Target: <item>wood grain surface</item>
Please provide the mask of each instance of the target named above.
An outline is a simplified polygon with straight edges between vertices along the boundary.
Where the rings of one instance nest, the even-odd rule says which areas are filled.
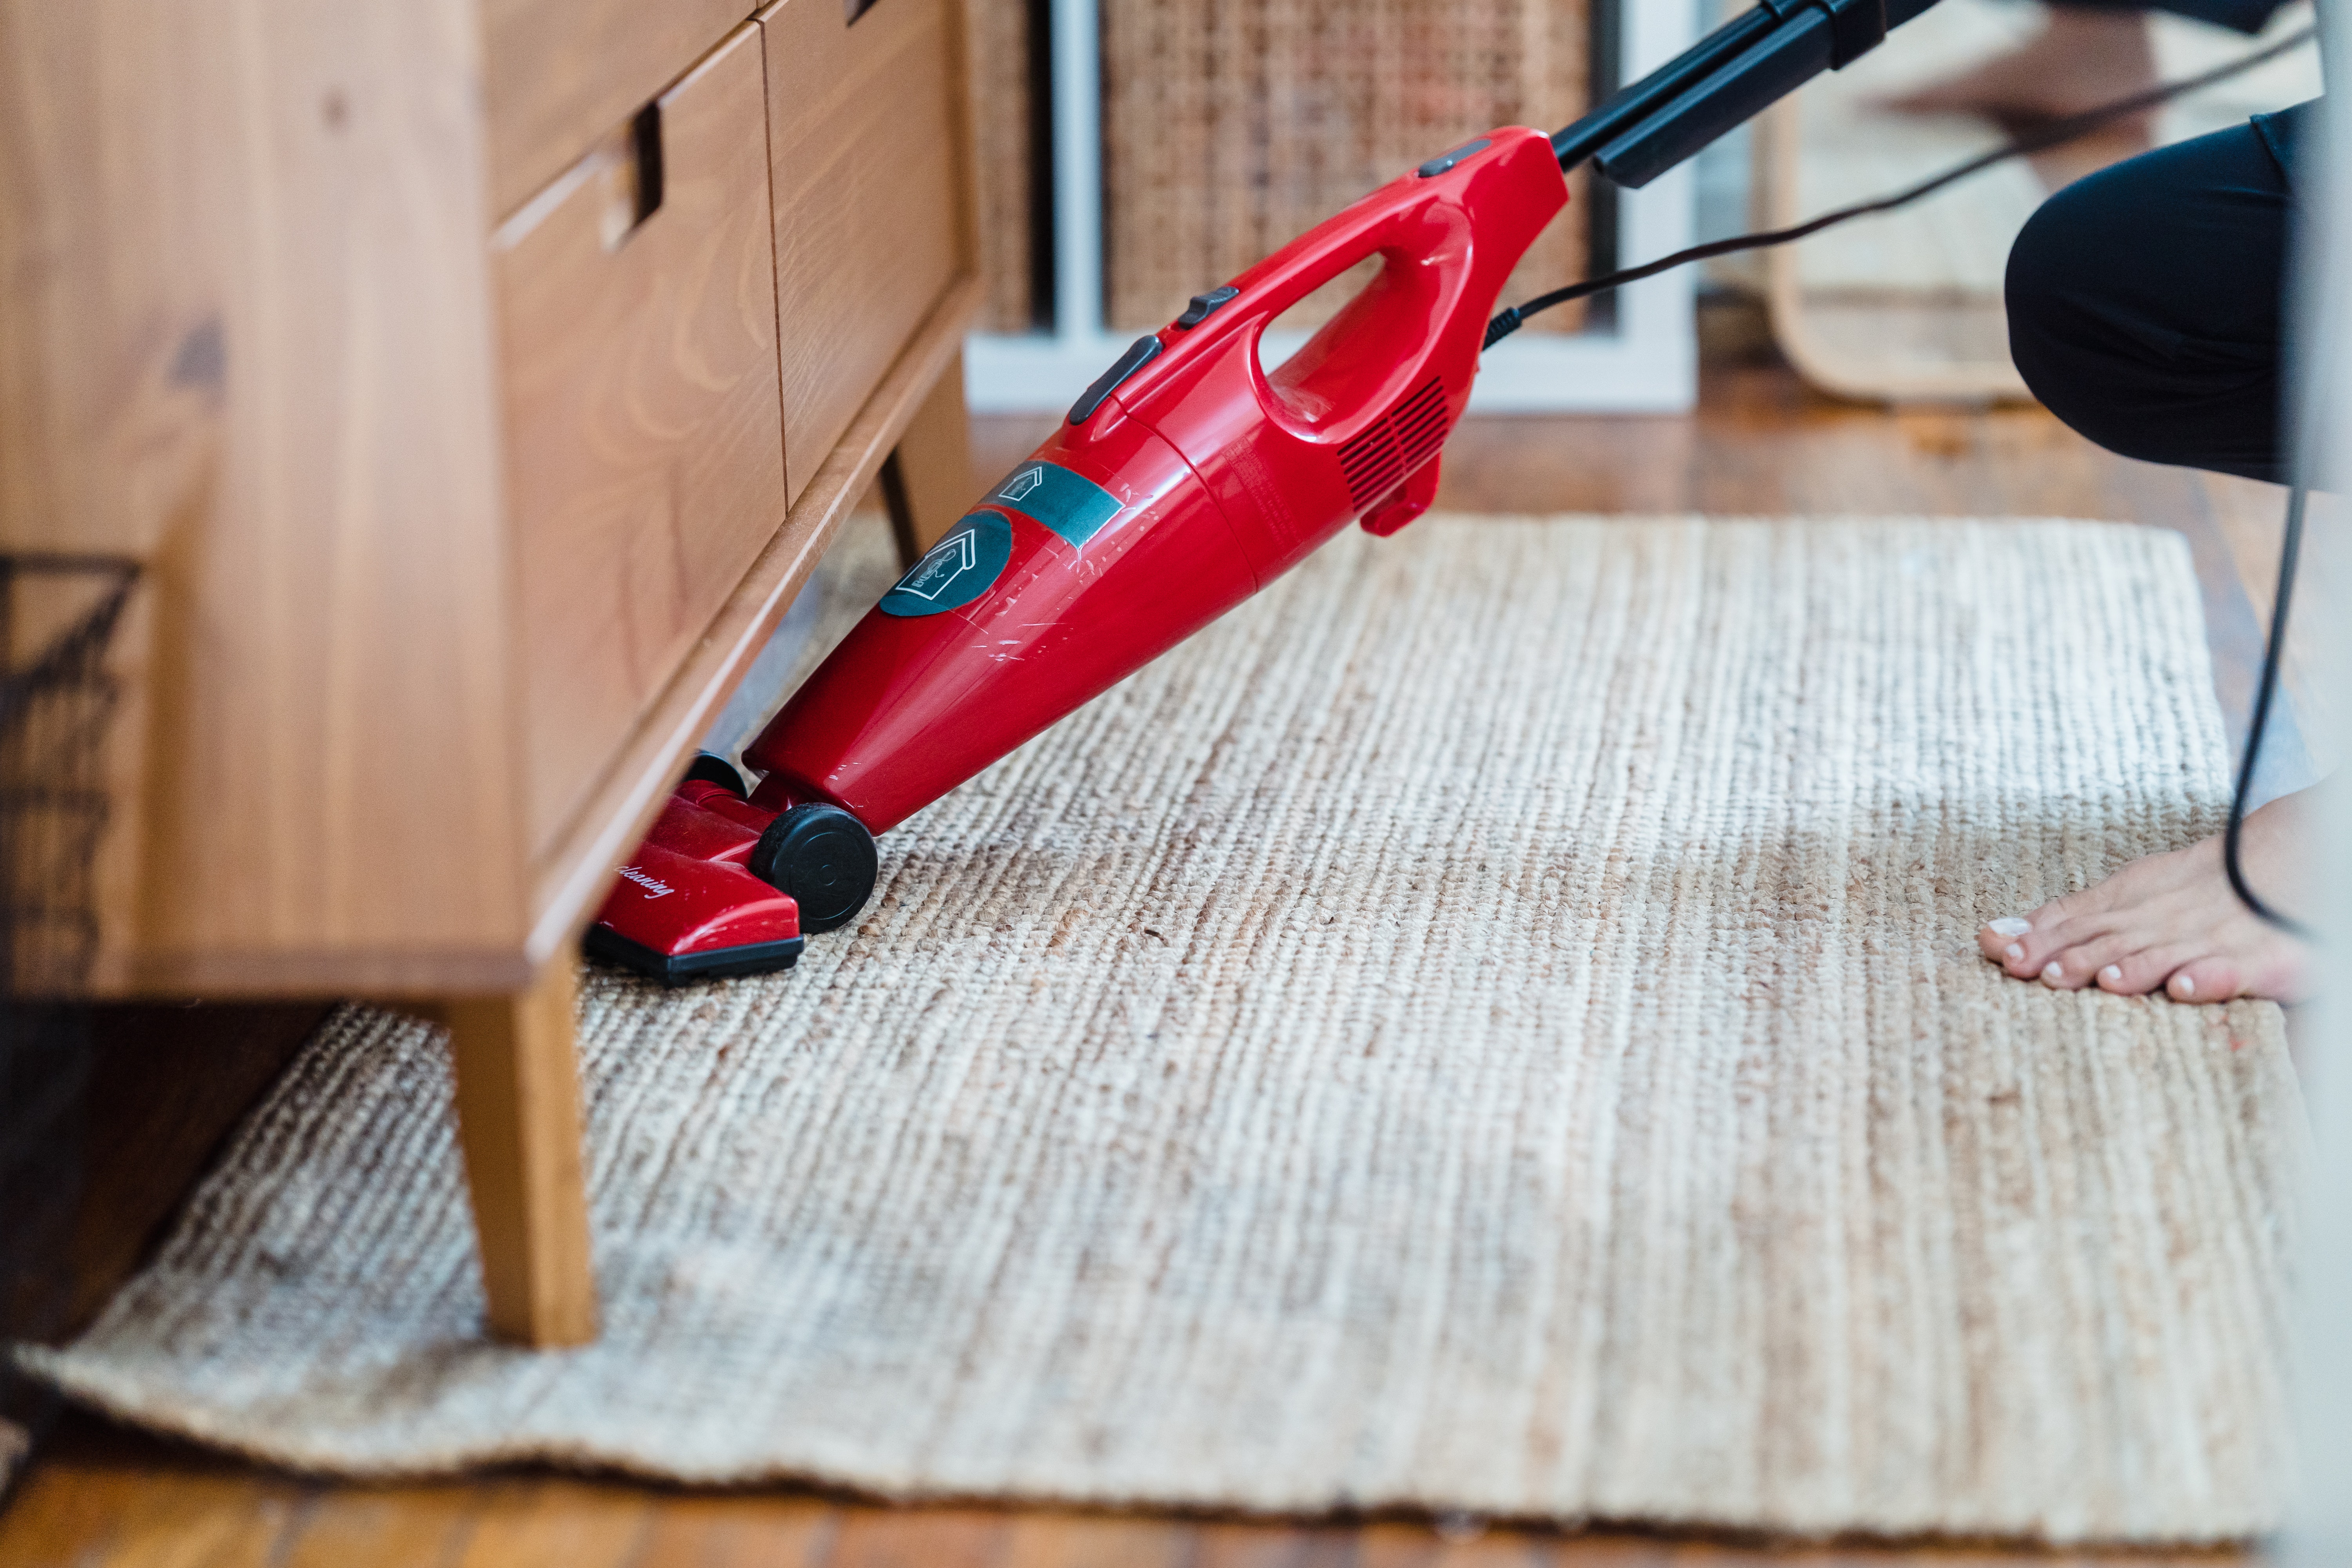
[[[484,98],[489,120],[490,211],[501,219],[589,152],[600,138],[620,126],[743,21],[753,7],[745,0],[482,0],[480,24],[484,37]]]
[[[134,994],[478,994],[520,987],[574,932],[738,667],[735,636],[797,583],[752,570],[783,523],[782,374],[822,436],[797,447],[791,489],[804,498],[852,428],[866,479],[930,384],[877,391],[910,362],[937,365],[970,312],[950,309],[972,255],[960,9],[946,0],[889,0],[848,27],[837,0],[795,0],[811,47],[764,51],[754,33],[697,68],[726,19],[703,0],[340,5],[319,0],[0,4],[0,542],[123,552],[148,568],[116,650],[130,698],[115,727],[113,823],[101,852],[101,990]],[[810,290],[780,363],[764,153],[769,74],[793,89],[782,182],[814,203],[790,235]],[[653,92],[693,69],[665,100],[661,206],[605,250],[629,159],[592,155]],[[525,179],[518,137],[562,149]],[[488,220],[531,191],[533,197],[487,247]],[[587,82],[582,48],[618,74]],[[806,535],[771,564],[814,560]]]
[[[533,857],[543,861],[595,790],[635,726],[785,516],[784,472],[764,143],[764,88],[758,30],[748,25],[660,100],[661,204],[635,226],[637,156],[625,136],[593,153],[497,235],[509,465],[521,617],[529,834]]]
[[[595,1337],[597,1310],[585,1187],[581,1098],[576,1055],[577,964],[568,957],[548,963],[530,990],[515,994],[455,1000],[440,1009],[451,1032],[456,1108],[479,1248],[490,1329],[501,1339],[542,1348],[583,1344]]]
[[[795,502],[814,477],[814,462],[834,448],[866,397],[952,282],[973,269],[964,173],[970,155],[961,120],[961,6],[945,0],[884,0],[846,26],[839,0],[782,0],[759,14],[767,55],[779,323],[784,359],[783,401],[789,487]]]
[[[8,221],[0,224],[0,540],[129,552],[148,563],[144,601],[123,656],[148,700],[122,721],[119,755],[147,759],[121,794],[110,875],[100,984],[167,991],[520,982],[524,911],[507,706],[509,666],[487,276],[476,17],[467,0],[352,7],[310,0],[100,0],[63,7],[14,0],[0,10],[0,163]]]

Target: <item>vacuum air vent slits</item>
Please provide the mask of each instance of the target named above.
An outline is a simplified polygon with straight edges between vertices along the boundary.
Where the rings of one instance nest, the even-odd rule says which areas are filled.
[[[1446,434],[1446,401],[1441,378],[1433,378],[1338,450],[1352,504],[1360,513],[1370,510],[1442,446]]]

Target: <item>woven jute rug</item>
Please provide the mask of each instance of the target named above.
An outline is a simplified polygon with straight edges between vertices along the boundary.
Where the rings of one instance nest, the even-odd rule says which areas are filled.
[[[668,992],[601,971],[586,984],[583,1044],[603,1341],[541,1355],[486,1343],[441,1043],[426,1027],[357,1006],[340,1011],[238,1136],[154,1262],[48,1371],[78,1395],[137,1420],[288,1464],[356,1474],[434,1471],[528,1457],[708,1482],[802,1476],[877,1491],[1290,1511],[1402,1507],[1761,1528],[2150,1540],[2235,1537],[2273,1524],[2286,1484],[2282,1359],[2301,1112],[2275,1008],[2060,994],[2007,980],[1977,956],[1974,928],[2217,825],[2227,771],[2187,547],[2170,533],[2079,523],[1434,520],[1382,542],[1350,533],[1254,602],[887,837],[877,901],[785,975]],[[873,599],[870,560],[839,595],[851,611]]]

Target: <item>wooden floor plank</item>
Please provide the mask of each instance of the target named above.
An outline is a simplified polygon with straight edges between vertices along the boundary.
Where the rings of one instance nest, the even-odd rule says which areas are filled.
[[[1656,1543],[1610,1539],[1575,1540],[1553,1534],[1476,1528],[1456,1521],[1440,1529],[1419,1523],[1381,1522],[1358,1531],[1350,1568],[1651,1568],[1657,1559]]]
[[[457,1560],[481,1511],[484,1489],[473,1483],[457,1482],[437,1485],[404,1487],[320,1487],[316,1489],[274,1568],[436,1568]]]
[[[802,1495],[759,1492],[718,1494],[665,1493],[658,1501],[653,1520],[630,1568],[821,1568],[829,1560],[842,1523],[842,1510],[828,1500]]]
[[[152,1484],[151,1478],[133,1468],[112,1469],[79,1464],[53,1450],[23,1483],[5,1513],[0,1513],[0,1565],[99,1563],[115,1542],[122,1518],[142,1490]]]
[[[1014,1515],[1000,1510],[943,1507],[925,1509],[862,1508],[848,1510],[823,1568],[1005,1568]]]
[[[299,1480],[110,1426],[86,1417],[71,1416],[0,1519],[0,1568],[74,1564],[76,1568],[255,1568],[277,1563],[310,1505],[311,1489]]]
[[[562,1477],[502,1478],[484,1484],[484,1496],[453,1568],[628,1568],[639,1554],[663,1499],[650,1489]]]
[[[1153,1519],[1042,1511],[1012,1515],[1005,1540],[1005,1561],[1024,1568],[1189,1568],[1193,1544],[1192,1530],[1184,1524]]]
[[[1194,1527],[1194,1546],[1189,1568],[1351,1568],[1358,1530],[1344,1526],[1303,1524],[1293,1526],[1237,1521],[1203,1522]]]
[[[166,1471],[131,1491],[104,1553],[91,1560],[95,1568],[268,1568],[294,1528],[306,1498],[299,1485],[278,1478],[245,1476],[228,1472]]]

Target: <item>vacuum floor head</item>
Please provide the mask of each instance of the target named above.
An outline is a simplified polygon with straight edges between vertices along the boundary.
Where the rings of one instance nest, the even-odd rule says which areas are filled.
[[[761,973],[790,967],[797,961],[804,942],[796,901],[737,864],[681,854],[648,840],[625,867],[583,943],[590,953],[668,983]]]
[[[746,802],[739,774],[719,759],[703,757],[673,793],[637,852],[624,868],[583,943],[589,953],[668,983],[770,973],[793,965],[803,949],[805,932],[832,930],[853,919],[872,893],[878,864],[871,835],[847,812],[825,803],[799,804],[779,814]]]

